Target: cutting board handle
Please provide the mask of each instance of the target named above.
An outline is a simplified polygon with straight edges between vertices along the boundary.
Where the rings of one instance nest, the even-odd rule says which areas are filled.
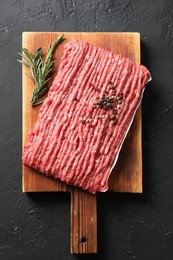
[[[93,195],[85,191],[82,191],[74,187],[71,191],[71,253],[79,254],[80,253],[97,253],[97,210],[96,195]]]

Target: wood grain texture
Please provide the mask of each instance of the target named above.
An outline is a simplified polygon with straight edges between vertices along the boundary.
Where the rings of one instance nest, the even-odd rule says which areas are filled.
[[[54,191],[71,192],[71,253],[97,253],[97,214],[96,195],[92,195],[87,192],[66,185],[60,181],[52,178],[49,178],[23,165],[22,168],[22,188],[23,192],[35,192]],[[118,161],[110,176],[109,183],[109,191],[114,192],[142,192],[142,158],[141,135],[141,108],[139,108],[136,115],[130,130],[122,147]],[[140,37],[139,33],[65,33],[66,40],[60,45],[55,53],[55,57],[56,61],[54,65],[55,72],[56,70],[57,72],[60,61],[60,59],[64,51],[64,46],[68,41],[76,39],[85,40],[93,44],[121,54],[132,59],[135,63],[140,63]],[[26,66],[23,66],[23,85],[22,89],[23,109],[22,115],[23,141],[24,145],[27,141],[27,137],[28,131],[32,129],[37,118],[39,107],[30,107],[30,102],[33,85],[32,80],[25,75],[30,72]],[[23,34],[23,46],[33,52],[39,47],[43,47],[44,51],[47,50],[48,45],[53,42],[56,37],[61,33],[58,32],[27,32]],[[55,75],[56,74],[52,75],[52,81]]]
[[[109,191],[116,192],[142,192],[142,158],[141,135],[141,109],[139,108],[131,128],[121,150],[118,162],[111,175],[109,181]],[[64,45],[69,41],[74,39],[85,40],[97,46],[99,46],[123,55],[130,58],[137,63],[140,63],[140,37],[139,33],[65,33],[66,40],[60,44],[55,54],[56,63],[54,67],[57,71],[60,61],[60,59],[64,51]],[[34,171],[27,167],[23,166],[22,174],[23,178],[23,192],[48,191],[67,191],[67,186],[60,181],[52,178],[48,178],[41,174]],[[23,66],[23,124],[22,122],[23,130],[23,144],[27,142],[27,135],[29,130],[32,129],[37,118],[39,107],[32,108],[29,103],[33,86],[33,82],[25,74],[29,73],[29,69]],[[54,40],[60,33],[56,32],[25,32],[23,35],[23,47],[27,48],[34,52],[38,47],[42,46],[46,51],[49,44],[53,42]],[[53,80],[55,75],[51,75]]]
[[[91,194],[85,191],[82,191],[78,189],[72,187],[71,192],[71,212],[70,216],[71,230],[71,241],[70,245],[71,253],[97,253],[97,214],[96,195]]]

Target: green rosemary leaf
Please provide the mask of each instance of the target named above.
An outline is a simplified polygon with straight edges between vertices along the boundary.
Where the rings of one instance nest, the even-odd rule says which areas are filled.
[[[27,58],[28,56],[28,58],[31,62],[33,60],[33,56],[31,52],[27,49],[26,48],[22,48],[22,50],[25,54]]]
[[[50,87],[51,86],[47,87],[44,87],[40,92],[39,90],[38,97],[42,97],[47,91]]]
[[[21,56],[21,57],[25,59],[29,62],[30,62],[29,58],[22,54],[18,52],[16,53]]]
[[[44,63],[42,57],[43,53],[43,49],[41,47],[36,50],[34,54],[32,54],[29,50],[25,48],[21,48],[23,53],[18,53],[23,59],[24,60],[19,60],[17,61],[29,67],[31,72],[31,76],[27,75],[28,76],[33,80],[34,84],[34,88],[32,93],[31,104],[32,105],[38,105],[44,102],[44,101],[43,97],[41,100],[41,97],[49,90],[50,86],[47,86],[48,81],[51,80],[49,76],[53,69],[52,68],[54,61],[53,54],[56,48],[64,39],[64,33],[55,39],[55,40],[52,45],[48,47],[48,48]]]
[[[26,62],[21,60],[16,60],[19,62],[29,67],[30,65],[30,64]]]
[[[42,104],[44,101],[44,99],[36,99],[38,100],[33,100],[35,101],[31,103],[32,106],[36,106]]]

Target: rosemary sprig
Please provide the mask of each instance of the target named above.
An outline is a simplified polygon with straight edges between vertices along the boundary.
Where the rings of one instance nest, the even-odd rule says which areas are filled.
[[[52,66],[54,62],[53,54],[56,48],[64,39],[64,34],[61,34],[60,36],[56,38],[51,47],[49,44],[45,60],[43,63],[42,54],[43,50],[42,48],[38,48],[33,55],[28,49],[24,48],[22,48],[23,53],[18,53],[23,59],[24,60],[19,60],[17,61],[25,65],[30,68],[31,74],[31,76],[27,74],[33,81],[34,83],[34,88],[32,94],[31,103],[32,107],[40,104],[44,102],[44,100],[43,95],[49,90],[50,86],[47,86],[48,81],[51,80],[49,76],[53,69]]]

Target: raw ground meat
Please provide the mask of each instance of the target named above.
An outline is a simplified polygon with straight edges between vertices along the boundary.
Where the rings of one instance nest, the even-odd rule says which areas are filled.
[[[143,90],[150,77],[149,71],[144,66],[136,65],[131,60],[104,49],[96,47],[84,41],[71,41],[65,47],[65,51],[60,64],[59,70],[47,97],[40,109],[38,117],[33,130],[28,133],[28,142],[24,145],[23,154],[23,163],[28,166],[48,176],[52,176],[61,180],[66,183],[79,187],[93,193],[100,191],[106,191],[108,188],[108,180],[112,166],[121,146],[130,124],[133,118],[142,96]]]

